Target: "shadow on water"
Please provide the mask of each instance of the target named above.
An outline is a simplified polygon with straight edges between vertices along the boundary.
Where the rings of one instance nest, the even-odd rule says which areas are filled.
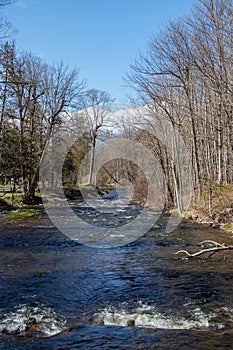
[[[35,225],[3,225],[0,230],[1,263],[0,268],[1,277],[0,292],[0,321],[1,340],[0,349],[117,349],[197,349],[230,348],[233,340],[233,310],[232,291],[233,271],[232,256],[227,252],[217,255],[206,261],[198,259],[186,261],[177,258],[174,254],[179,249],[196,250],[198,242],[204,239],[215,239],[221,242],[228,239],[226,235],[210,228],[192,224],[183,224],[171,234],[165,234],[166,217],[162,217],[155,227],[143,237],[132,243],[121,247],[101,249],[87,247],[66,238],[44,218]]]

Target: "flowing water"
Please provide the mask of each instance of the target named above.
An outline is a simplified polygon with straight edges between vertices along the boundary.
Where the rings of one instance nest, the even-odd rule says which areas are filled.
[[[5,222],[1,227],[0,234],[1,261],[0,268],[1,277],[0,292],[0,349],[133,349],[233,349],[233,260],[230,252],[222,252],[208,260],[201,259],[185,260],[179,259],[174,253],[180,249],[193,250],[198,249],[197,243],[204,239],[214,239],[221,242],[227,239],[226,235],[208,227],[191,224],[181,224],[179,228],[169,234],[165,233],[167,217],[163,216],[152,230],[138,240],[124,246],[108,248],[92,248],[68,239],[53,226],[43,214],[41,219],[37,219],[36,226],[22,222],[9,225]],[[74,202],[73,209],[91,218],[83,206]],[[131,210],[127,217],[136,214]],[[110,226],[116,220],[111,217]]]

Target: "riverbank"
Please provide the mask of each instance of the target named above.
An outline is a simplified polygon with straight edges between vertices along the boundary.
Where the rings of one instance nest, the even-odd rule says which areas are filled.
[[[229,233],[233,233],[233,185],[229,185],[227,186],[223,185],[213,187],[211,194],[211,198],[208,189],[204,190],[200,198],[193,199],[189,208],[184,217],[190,221],[204,224],[208,224],[213,227],[220,228]]]

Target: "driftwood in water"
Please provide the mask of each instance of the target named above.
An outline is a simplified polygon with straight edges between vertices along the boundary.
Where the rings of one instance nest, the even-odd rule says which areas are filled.
[[[208,255],[207,259],[209,258],[216,253],[220,251],[230,250],[233,249],[233,246],[226,246],[223,242],[223,244],[210,240],[206,240],[201,242],[198,244],[204,246],[202,245],[209,244],[214,245],[213,247],[207,248],[202,249],[194,253],[191,253],[186,250],[180,250],[175,253],[175,255],[182,254],[186,254],[182,257],[185,258],[195,258],[205,254],[208,254],[209,252],[209,257]]]

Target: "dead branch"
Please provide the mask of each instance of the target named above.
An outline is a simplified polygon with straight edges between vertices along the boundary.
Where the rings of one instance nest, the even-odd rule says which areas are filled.
[[[229,250],[233,249],[233,246],[225,246],[225,244],[220,243],[210,240],[206,240],[201,242],[198,244],[202,246],[208,244],[214,245],[214,247],[206,248],[198,251],[194,253],[191,253],[186,250],[180,250],[173,254],[176,254],[174,255],[182,254],[182,253],[186,255],[182,258],[193,258],[198,257],[204,254],[210,253],[210,256],[209,254],[208,258],[214,254],[219,251],[228,250]]]
[[[208,244],[212,244],[216,246],[217,247],[218,246],[225,247],[225,243],[222,244],[218,242],[211,240],[205,240],[201,242],[198,244],[202,246],[206,243]]]

